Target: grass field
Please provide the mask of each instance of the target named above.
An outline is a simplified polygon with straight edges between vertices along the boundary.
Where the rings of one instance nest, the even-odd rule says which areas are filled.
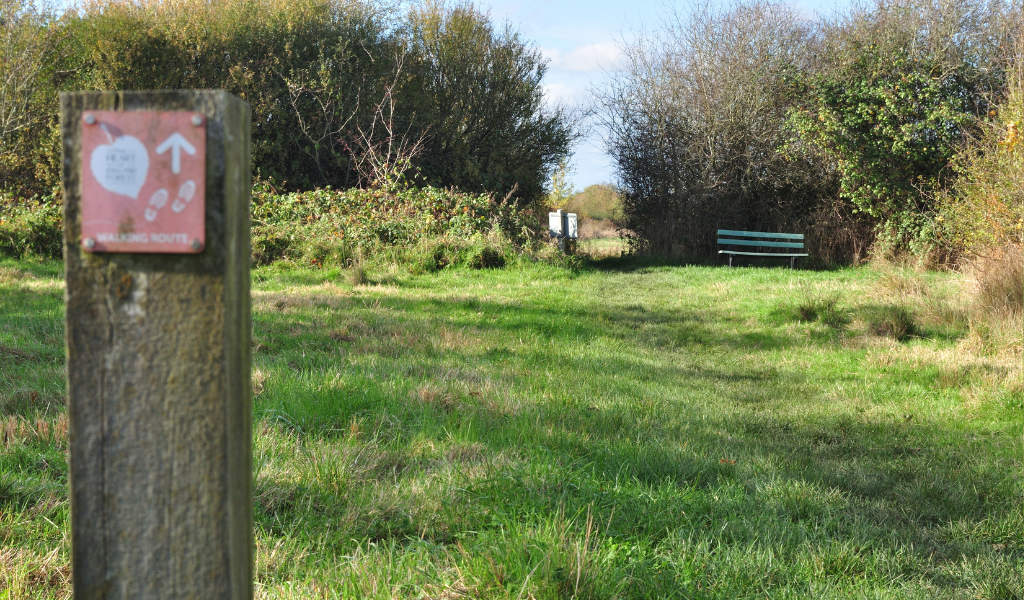
[[[449,270],[426,276],[370,272],[370,284],[352,287],[345,271],[266,268],[254,271],[255,478],[257,595],[263,598],[978,598],[1006,600],[1024,597],[1024,483],[1022,473],[1024,390],[1019,354],[975,352],[953,307],[961,284],[954,275],[856,269],[820,272],[781,269],[648,266],[617,259],[574,271],[535,262],[491,271]],[[63,364],[62,290],[58,263],[0,262],[0,591],[0,598],[66,597],[69,589]]]

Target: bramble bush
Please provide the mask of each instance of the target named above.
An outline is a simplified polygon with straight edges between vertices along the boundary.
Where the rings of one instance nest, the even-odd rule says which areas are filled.
[[[389,260],[410,266],[412,270],[432,272],[451,265],[483,268],[500,267],[530,246],[536,233],[529,228],[536,219],[506,198],[500,201],[488,194],[467,194],[449,189],[405,187],[335,190],[328,188],[307,192],[279,193],[269,181],[258,180],[252,195],[252,260],[256,266],[283,260],[321,266],[330,265],[351,266],[354,262],[386,255]],[[60,203],[51,197],[23,202],[10,199],[0,199],[0,255],[15,257],[36,256],[60,258],[63,235]]]
[[[253,190],[253,260],[256,265],[284,259],[321,266],[327,264],[348,264],[362,257],[388,252],[400,262],[408,263],[416,269],[434,271],[449,265],[464,264],[481,267],[501,266],[508,254],[528,243],[533,233],[528,227],[529,217],[507,198],[501,202],[486,194],[467,194],[448,189],[425,187],[350,189],[342,191],[327,188],[310,192],[278,194],[270,182],[259,181]]]
[[[19,201],[9,198],[0,198],[0,256],[19,258],[30,256],[39,256],[59,259],[62,255],[63,232],[60,203],[52,197],[46,197],[41,199],[37,198],[27,201]]]

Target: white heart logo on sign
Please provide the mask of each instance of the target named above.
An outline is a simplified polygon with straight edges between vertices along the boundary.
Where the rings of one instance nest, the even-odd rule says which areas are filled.
[[[91,171],[98,183],[105,189],[114,193],[136,199],[145,182],[148,173],[149,161],[147,149],[141,141],[134,137],[126,135],[113,139],[105,125],[100,124],[110,143],[97,146],[92,153],[90,160]]]

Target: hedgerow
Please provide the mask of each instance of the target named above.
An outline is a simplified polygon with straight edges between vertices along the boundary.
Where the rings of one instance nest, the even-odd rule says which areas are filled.
[[[469,194],[447,189],[429,187],[383,188],[336,190],[328,188],[306,192],[279,193],[270,182],[258,180],[252,191],[252,264],[265,265],[281,260],[323,266],[330,265],[351,266],[353,262],[387,256],[389,260],[405,264],[414,271],[432,271],[459,265],[477,268],[499,267],[530,246],[534,237],[532,214],[515,206],[508,198],[497,200],[490,194]],[[14,257],[37,256],[57,258],[61,257],[63,234],[60,203],[52,197],[28,201],[0,200],[0,255]]]
[[[505,253],[528,244],[533,233],[529,228],[530,216],[507,199],[500,201],[488,194],[472,194],[432,187],[382,188],[335,190],[327,188],[308,192],[278,194],[271,184],[260,181],[253,189],[253,260],[256,265],[284,259],[309,262],[315,265],[350,263],[358,257],[398,250],[406,261],[430,271],[449,265],[476,260],[484,267],[501,261],[478,258],[481,254]]]

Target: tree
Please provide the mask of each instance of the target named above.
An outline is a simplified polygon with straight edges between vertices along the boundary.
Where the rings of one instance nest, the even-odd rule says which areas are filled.
[[[440,186],[453,186],[468,192],[491,192],[501,195],[513,193],[523,203],[543,199],[548,174],[565,158],[577,136],[574,119],[565,109],[546,109],[541,83],[547,67],[539,49],[526,43],[511,26],[495,27],[487,16],[468,3],[449,5],[432,1],[410,11],[409,22],[412,54],[417,62],[421,88],[415,105],[417,122],[427,133],[424,149],[417,163],[427,181]]]

